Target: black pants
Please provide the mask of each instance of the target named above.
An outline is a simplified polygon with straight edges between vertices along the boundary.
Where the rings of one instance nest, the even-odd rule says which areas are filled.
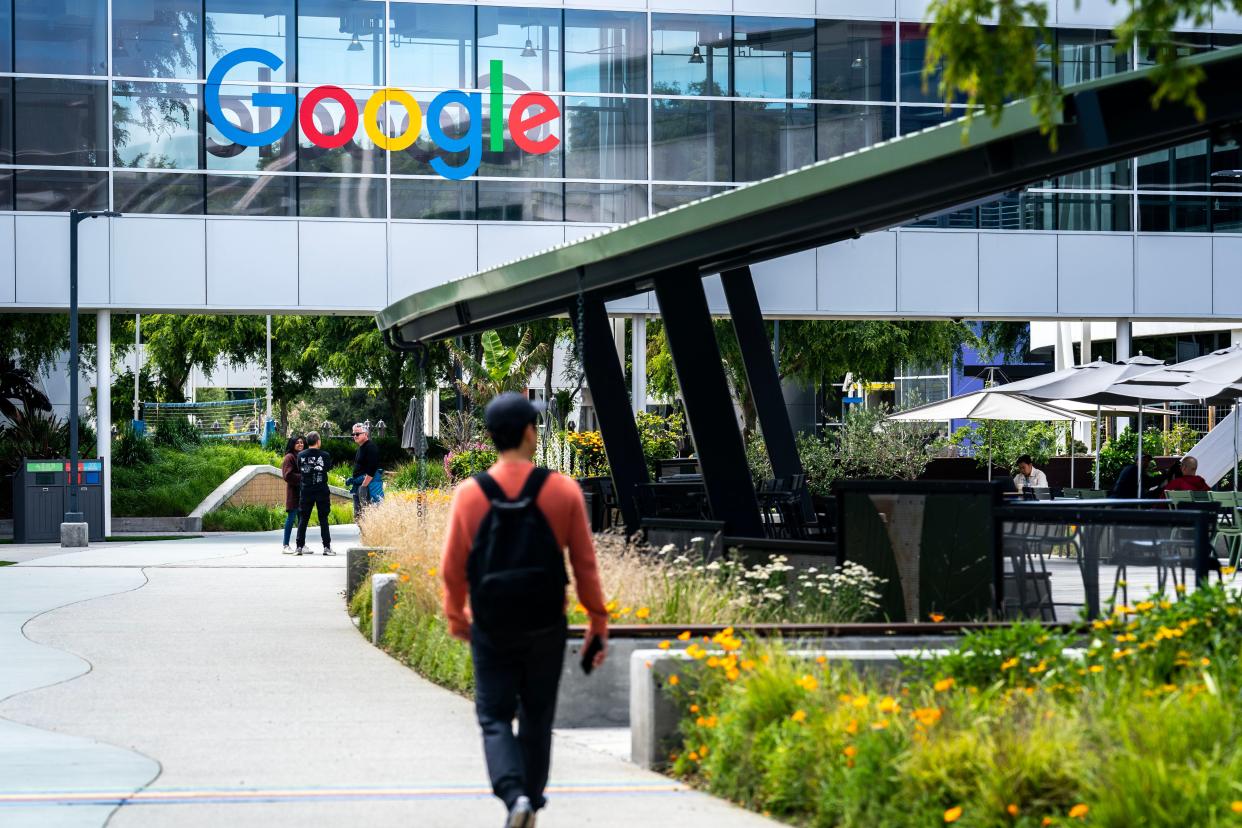
[[[482,731],[484,750],[493,791],[510,809],[519,796],[527,795],[536,811],[545,805],[544,791],[549,773],[553,721],[567,635],[566,626],[562,625],[535,633],[490,636],[475,628],[471,640],[475,677],[476,714]],[[518,722],[518,734],[514,735],[512,723],[516,715]]]
[[[322,542],[325,548],[331,548],[331,539],[329,527],[330,495],[327,491],[321,494],[302,494],[298,512],[299,516],[296,543],[297,548],[304,548],[312,507],[317,511]]]

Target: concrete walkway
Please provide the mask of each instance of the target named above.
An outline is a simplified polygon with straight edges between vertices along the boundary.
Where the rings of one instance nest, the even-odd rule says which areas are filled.
[[[50,826],[466,826],[503,824],[503,810],[488,791],[471,703],[435,686],[364,641],[343,611],[343,558],[281,556],[278,532],[154,542],[103,544],[73,553],[53,547],[0,546],[0,559],[20,561],[0,573],[0,826]],[[588,733],[557,736],[548,810],[541,815],[540,826],[760,826],[774,824],[595,749]],[[334,544],[341,552],[357,538],[354,527],[334,528]]]

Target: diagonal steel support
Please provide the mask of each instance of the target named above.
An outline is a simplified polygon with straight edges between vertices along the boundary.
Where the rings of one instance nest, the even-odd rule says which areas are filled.
[[[610,467],[618,505],[628,534],[639,531],[639,517],[636,499],[637,486],[649,480],[639,435],[631,407],[624,371],[619,358],[603,301],[597,298],[586,298],[581,302],[582,320],[578,321],[579,305],[575,302],[570,305],[569,314],[576,331],[581,331],[584,368]]]
[[[744,267],[723,272],[721,278],[741,352],[748,382],[775,478],[789,480],[795,475],[804,474],[784,400],[779,377],[765,327],[750,268]],[[809,494],[803,489],[803,514],[809,521],[813,516]]]
[[[699,459],[713,516],[724,523],[726,534],[748,537],[764,537],[758,503],[719,350],[701,279],[695,272],[675,272],[655,278],[655,290],[686,410],[689,427]]]

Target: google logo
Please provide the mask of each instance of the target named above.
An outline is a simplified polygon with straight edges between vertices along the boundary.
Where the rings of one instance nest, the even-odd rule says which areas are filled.
[[[255,107],[275,107],[280,113],[273,126],[258,132],[246,131],[226,118],[219,91],[227,73],[243,63],[258,63],[275,71],[284,62],[272,52],[257,48],[242,48],[224,55],[213,68],[206,83],[204,103],[208,117],[225,139],[244,147],[262,147],[278,141],[291,127],[296,113],[301,129],[311,143],[323,149],[341,148],[355,137],[360,118],[356,102],[347,91],[335,85],[320,85],[306,94],[299,108],[293,92],[254,92],[250,99]],[[483,148],[483,110],[481,93],[449,90],[439,93],[427,106],[426,125],[431,141],[450,152],[470,151],[465,163],[455,167],[436,156],[429,162],[439,176],[458,181],[472,176],[481,164]],[[409,92],[394,87],[376,90],[367,101],[361,114],[362,127],[377,147],[390,152],[403,151],[415,143],[424,123],[422,108]],[[555,101],[543,93],[529,92],[521,95],[511,107],[508,120],[509,134],[520,149],[531,154],[547,154],[559,144],[559,139],[550,133],[538,138],[531,134],[561,116]],[[334,100],[345,110],[341,128],[331,135],[319,130],[312,113],[323,100]],[[407,112],[408,122],[401,134],[390,136],[380,126],[380,109],[389,103],[399,103]],[[503,114],[503,60],[490,62],[489,113]],[[444,132],[440,121],[446,107],[459,105],[466,113],[469,126],[464,135],[451,136]],[[488,149],[492,152],[504,151],[504,117],[490,117]]]

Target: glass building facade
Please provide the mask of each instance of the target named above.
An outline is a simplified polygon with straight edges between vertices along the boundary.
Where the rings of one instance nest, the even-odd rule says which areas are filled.
[[[0,210],[37,211],[110,208],[129,214],[269,216],[404,220],[614,223],[628,221],[737,186],[944,122],[963,113],[960,101],[946,110],[922,75],[927,30],[916,22],[358,0],[0,0]],[[398,153],[380,150],[361,128],[344,146],[324,150],[308,140],[296,117],[289,131],[267,146],[245,147],[227,141],[204,110],[204,80],[223,55],[241,47],[262,47],[283,59],[277,70],[248,63],[230,72],[220,95],[226,118],[251,132],[271,127],[277,114],[249,100],[258,91],[291,92],[299,101],[320,84],[344,87],[362,109],[375,89],[408,89],[423,106],[444,89],[488,91],[490,61],[504,60],[505,113],[523,91],[543,91],[555,99],[562,115],[543,129],[560,140],[553,153],[530,155],[508,140],[502,152],[484,151],[477,176],[458,183],[437,176],[430,165],[437,156],[456,166],[465,158],[433,144],[425,126],[414,144]],[[1205,141],[1049,181],[984,205],[921,220],[914,226],[971,229],[1242,233],[1242,152],[1235,141],[1215,145]],[[1132,44],[1119,44],[1106,29],[1058,29],[1048,48],[1063,84],[1098,78],[1151,62]],[[341,128],[346,111],[328,98],[313,106],[314,127],[329,136]],[[1178,45],[1189,53],[1238,44],[1242,36],[1186,33]],[[410,115],[395,103],[381,110],[379,126],[391,136],[403,131]],[[470,128],[464,108],[446,108],[439,126],[455,137]]]

